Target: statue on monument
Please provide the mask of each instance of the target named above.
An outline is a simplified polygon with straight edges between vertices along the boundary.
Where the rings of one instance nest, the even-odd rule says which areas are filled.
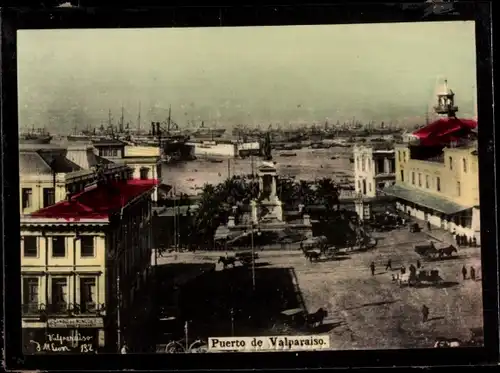
[[[263,146],[263,152],[264,160],[267,161],[271,161],[272,159],[272,152],[271,143],[270,134],[271,133],[267,132],[265,138]]]

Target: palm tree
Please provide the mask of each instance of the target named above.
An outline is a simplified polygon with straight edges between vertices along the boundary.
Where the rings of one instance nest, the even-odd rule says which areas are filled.
[[[328,211],[332,211],[335,205],[337,211],[340,210],[340,190],[337,184],[330,178],[323,178],[318,180],[316,184],[316,194],[318,199],[320,203],[324,204]]]
[[[298,198],[304,206],[314,204],[314,194],[311,188],[311,186],[309,182],[301,179],[297,186],[298,191]]]
[[[277,178],[277,191],[279,199],[286,205],[294,206],[296,204],[298,195],[298,185],[293,181],[289,179],[283,178]]]

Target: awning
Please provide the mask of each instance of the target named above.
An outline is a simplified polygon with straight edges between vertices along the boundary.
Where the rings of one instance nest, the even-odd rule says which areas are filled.
[[[380,190],[384,193],[410,202],[423,207],[443,213],[447,215],[452,215],[471,208],[474,206],[464,206],[448,200],[444,198],[437,196],[415,189],[408,188],[400,185],[393,185]]]

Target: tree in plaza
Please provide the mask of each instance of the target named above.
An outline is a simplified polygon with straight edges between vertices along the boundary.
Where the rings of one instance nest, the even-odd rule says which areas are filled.
[[[292,180],[287,178],[277,178],[277,193],[280,200],[287,206],[293,207],[297,204],[298,198],[298,184]]]
[[[299,200],[302,204],[307,206],[308,205],[314,204],[315,200],[315,198],[312,188],[311,190],[311,185],[308,181],[304,180],[300,180],[298,184],[297,185],[297,195]]]
[[[202,190],[201,197],[198,203],[198,210],[196,211],[196,215],[193,222],[194,232],[194,240],[198,244],[209,244],[212,240],[214,234],[220,223],[219,222],[220,201],[218,199],[216,188],[210,184],[205,184]]]
[[[336,183],[330,178],[321,178],[316,183],[316,188],[315,192],[318,202],[325,206],[328,211],[332,211],[335,206],[337,211],[340,209],[340,189]]]
[[[229,216],[233,214],[233,206],[237,206],[237,214],[242,204],[248,204],[252,198],[255,198],[258,192],[258,182],[239,176],[234,176],[215,186],[208,184],[204,186],[202,191],[198,210],[196,211],[192,230],[196,236],[196,242],[211,245],[213,242],[213,238],[218,227],[222,224],[226,223]],[[238,220],[238,215],[234,217]]]

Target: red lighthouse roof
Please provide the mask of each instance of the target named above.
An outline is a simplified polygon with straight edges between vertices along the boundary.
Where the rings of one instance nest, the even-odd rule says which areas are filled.
[[[39,210],[29,215],[32,218],[60,218],[69,221],[77,221],[80,219],[107,219],[114,212],[118,211],[123,207],[136,198],[147,192],[149,192],[158,184],[157,180],[140,180],[134,179],[125,181],[112,181],[75,195],[68,199]]]
[[[413,131],[413,136],[417,137],[420,145],[427,146],[431,146],[449,143],[453,141],[457,141],[465,135],[468,134],[477,128],[477,121],[470,119],[460,119],[451,117],[439,119],[420,129],[414,132]]]

